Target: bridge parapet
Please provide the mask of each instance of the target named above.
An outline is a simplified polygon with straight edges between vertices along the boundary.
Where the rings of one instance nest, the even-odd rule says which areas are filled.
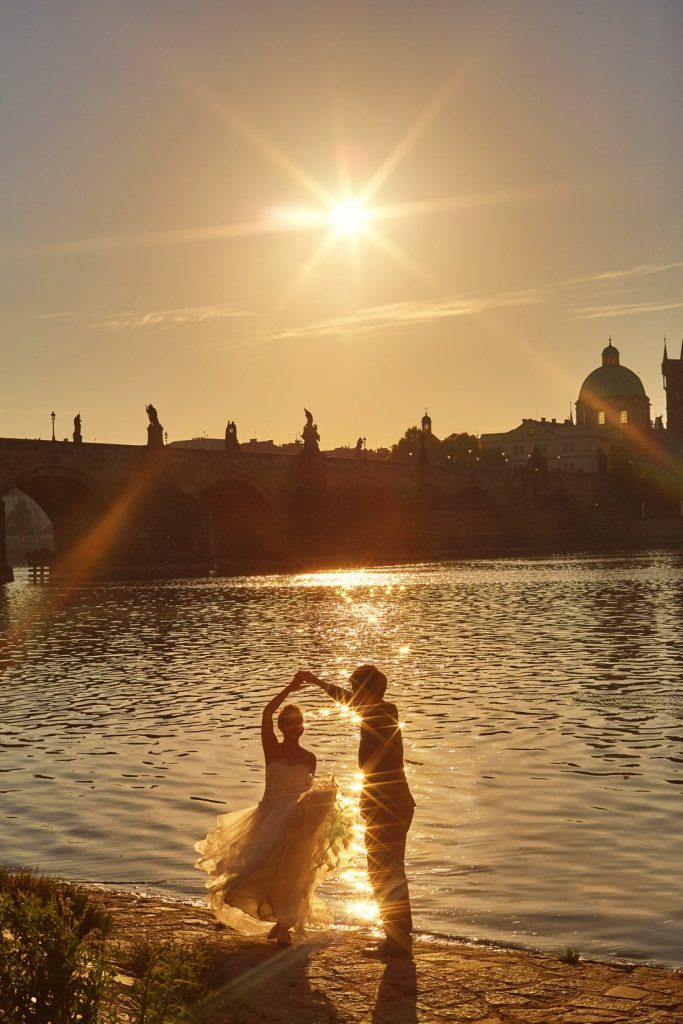
[[[0,496],[17,486],[39,502],[53,523],[57,556],[89,560],[105,565],[189,566],[281,568],[307,561],[342,564],[510,549],[514,547],[572,543],[599,528],[602,478],[597,474],[428,464],[301,455],[94,443],[74,443],[0,438]]]
[[[332,488],[365,483],[414,494],[426,485],[448,493],[457,493],[474,485],[501,497],[518,483],[530,479],[526,471],[450,465],[424,465],[414,462],[368,460],[320,456],[307,458],[300,455],[165,447],[150,451],[148,446],[98,443],[75,444],[68,442],[0,438],[0,493],[32,473],[48,468],[56,473],[76,474],[98,485],[124,477],[155,460],[164,467],[164,476],[181,490],[197,493],[218,479],[232,475],[251,482],[272,496],[296,486],[298,481],[315,479]],[[553,488],[583,503],[595,489],[596,474],[551,472],[546,475]]]

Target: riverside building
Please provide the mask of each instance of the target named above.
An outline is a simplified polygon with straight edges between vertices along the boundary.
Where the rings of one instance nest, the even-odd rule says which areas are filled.
[[[620,354],[610,339],[602,353],[602,363],[585,378],[575,404],[576,415],[563,420],[525,418],[518,426],[507,432],[482,434],[481,441],[484,448],[501,452],[512,467],[525,465],[536,448],[546,461],[549,470],[595,472],[613,444],[645,440],[645,436],[655,431],[661,436],[663,430],[660,418],[653,427],[650,416],[650,402],[641,380],[635,372],[620,363]],[[673,384],[667,390],[667,420],[672,424],[672,406],[677,410],[683,433],[683,360],[667,360],[666,346],[662,371]]]

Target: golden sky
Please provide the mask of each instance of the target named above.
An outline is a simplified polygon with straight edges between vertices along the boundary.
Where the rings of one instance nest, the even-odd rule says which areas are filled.
[[[302,428],[304,405],[313,411],[325,448],[364,437],[372,447],[393,442],[429,408],[437,435],[509,429],[525,416],[565,416],[611,334],[624,363],[641,375],[655,415],[664,409],[660,370],[663,334],[676,355],[683,332],[683,136],[681,129],[683,9],[677,1],[461,2],[454,0],[252,0],[245,2],[25,0],[0,6],[0,350],[0,436],[49,437],[54,408],[58,437],[70,435],[74,413],[81,412],[85,440],[145,443],[146,403],[153,402],[170,439],[222,435],[228,418],[237,422],[239,436],[291,441]],[[337,201],[361,198],[368,222],[346,235],[332,223]]]

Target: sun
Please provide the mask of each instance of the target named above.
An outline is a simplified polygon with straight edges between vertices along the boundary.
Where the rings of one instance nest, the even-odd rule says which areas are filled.
[[[369,212],[365,205],[357,199],[347,199],[334,204],[330,214],[330,223],[337,233],[347,235],[355,235],[361,233],[367,225],[369,218]]]

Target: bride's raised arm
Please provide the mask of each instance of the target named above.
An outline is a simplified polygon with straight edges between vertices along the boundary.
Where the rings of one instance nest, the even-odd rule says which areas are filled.
[[[266,761],[276,755],[280,745],[275,734],[272,719],[275,712],[284,702],[290,694],[301,687],[302,681],[297,673],[289,684],[273,697],[265,707],[262,714],[261,734],[262,746]]]

